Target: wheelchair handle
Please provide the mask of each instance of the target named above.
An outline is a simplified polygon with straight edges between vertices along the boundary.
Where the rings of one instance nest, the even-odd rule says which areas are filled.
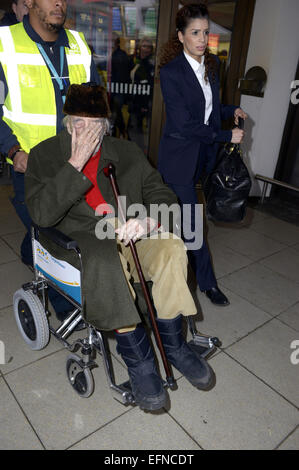
[[[148,289],[142,270],[134,242],[130,239],[129,244],[133,257],[134,261],[138,274],[142,289],[149,312],[155,338],[158,347],[160,352],[166,375],[167,385],[172,389],[174,388],[175,382],[168,363],[162,342],[158,328],[156,323],[154,309],[150,297]],[[109,178],[112,188],[115,199],[118,207],[118,211],[120,216],[121,223],[126,223],[126,218],[119,200],[120,196],[115,178],[115,169],[114,165],[110,163],[108,167],[104,168],[104,172],[105,176]]]

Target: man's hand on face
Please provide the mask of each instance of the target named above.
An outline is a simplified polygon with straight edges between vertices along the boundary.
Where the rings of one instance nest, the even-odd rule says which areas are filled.
[[[76,169],[81,172],[84,166],[92,155],[93,155],[99,141],[99,135],[100,131],[99,127],[99,123],[91,123],[83,129],[79,131],[73,126],[72,133],[72,154],[69,163]]]

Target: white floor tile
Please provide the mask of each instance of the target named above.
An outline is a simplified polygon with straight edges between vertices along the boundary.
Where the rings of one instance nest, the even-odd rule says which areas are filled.
[[[0,265],[0,308],[3,308],[13,304],[13,295],[17,290],[21,288],[23,284],[32,280],[33,276],[32,272],[20,261],[12,261],[12,262]]]
[[[208,239],[210,240],[212,238],[218,236],[233,234],[240,233],[240,232],[243,228],[243,226],[235,224],[221,223],[214,222],[210,221],[208,221],[207,230]]]
[[[299,406],[299,365],[292,364],[290,355],[294,352],[291,348],[292,341],[299,340],[299,336],[294,330],[275,319],[255,331],[253,333],[227,349],[227,353],[233,357],[260,378],[297,406]]]
[[[271,315],[275,316],[284,311],[299,301],[299,293],[298,284],[265,267],[258,263],[255,263],[227,276],[222,278],[220,284],[242,297]]]
[[[169,417],[164,411],[152,413],[147,413],[142,411],[138,408],[134,408],[91,436],[85,439],[73,447],[72,450],[138,450],[200,450],[199,446],[186,434],[182,428]],[[119,432],[121,430],[126,432]]]
[[[279,273],[289,279],[299,283],[299,252],[291,248],[287,249],[266,258],[260,261],[261,264]]]
[[[7,207],[12,206],[11,202],[10,202],[9,198],[13,196],[13,189],[12,185],[0,185],[0,203],[1,201],[0,212],[3,213],[1,212],[7,208]]]
[[[245,228],[250,228],[254,224],[263,221],[263,220],[271,218],[271,216],[262,212],[255,210],[251,208],[247,208],[245,218],[241,222],[233,224],[231,223],[222,223],[218,222],[208,221],[208,232],[209,238],[219,235],[225,235],[231,233],[238,233]]]
[[[20,257],[20,247],[23,240],[26,232],[25,227],[24,229],[18,232],[5,235],[2,235],[2,239],[7,243],[16,254]]]
[[[299,427],[295,430],[296,431],[289,436],[278,448],[280,450],[299,450]]]
[[[236,252],[230,248],[219,242],[219,237],[209,239],[209,246],[212,257],[213,265],[216,278],[218,279],[224,276],[240,269],[252,263],[252,260]]]
[[[1,450],[42,450],[43,447],[38,438],[32,429],[3,379],[0,378],[0,394],[1,398],[0,417],[1,426],[0,433],[0,446]]]
[[[224,235],[218,236],[213,239],[214,243],[222,244],[228,247],[232,250],[248,258],[253,261],[256,261],[278,252],[284,249],[286,246],[262,234],[256,232],[248,228],[244,228],[241,233],[231,233]]]
[[[263,220],[273,218],[272,216],[266,213],[256,209],[250,208],[252,207],[247,207],[246,212],[245,218],[242,222],[243,225],[251,226],[252,224],[257,223]]]
[[[210,392],[202,392],[195,389],[183,378],[179,380],[178,390],[171,393],[171,407],[169,412],[201,447],[208,450],[227,450],[274,449],[288,433],[292,431],[298,423],[299,415],[295,407],[291,405],[229,357],[222,353],[216,356],[209,361],[215,371],[217,380],[216,386]]]
[[[1,219],[0,232],[0,236],[13,233],[18,232],[23,230],[24,226],[14,211],[14,210],[10,209],[6,211],[1,211]]]
[[[224,307],[218,307],[212,304],[206,296],[198,290],[197,293],[201,308],[200,316],[204,319],[196,322],[198,330],[213,337],[216,336],[221,340],[223,349],[225,348],[267,321],[273,317],[239,296],[231,292],[224,288],[223,292],[229,299],[231,305]]]
[[[7,375],[6,379],[40,438],[47,449],[64,449],[77,442],[125,412],[128,408],[114,400],[108,386],[104,370],[101,361],[101,357],[98,358],[99,367],[93,370],[93,374],[95,381],[95,391],[90,398],[83,399],[73,390],[66,377],[66,360],[68,352],[63,350],[14,372]],[[122,367],[116,363],[115,373],[120,383],[127,379]]]
[[[13,250],[9,248],[9,247],[4,241],[0,239],[0,264],[4,264],[18,259],[18,257],[14,252]]]
[[[4,375],[12,371],[37,360],[54,352],[64,347],[51,336],[50,341],[46,348],[40,351],[32,351],[21,336],[16,323],[12,306],[5,309],[0,310],[0,339],[5,343],[5,348],[6,364],[0,366],[1,371]]]
[[[288,309],[280,315],[277,318],[295,330],[299,332],[299,303],[298,303]]]
[[[276,218],[270,218],[272,219],[267,219],[260,222],[256,223],[251,226],[252,230],[265,235],[272,239],[290,246],[298,244],[299,236],[299,227]]]

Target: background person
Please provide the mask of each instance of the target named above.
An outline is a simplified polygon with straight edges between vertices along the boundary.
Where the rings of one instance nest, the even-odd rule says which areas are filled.
[[[9,26],[19,23],[17,22],[22,22],[24,15],[28,14],[28,9],[25,3],[25,0],[12,0],[12,4],[11,7],[12,11],[10,12],[6,12],[3,17],[0,23],[0,26]]]
[[[111,67],[111,81],[113,84],[114,90],[111,94],[111,102],[110,104],[114,122],[113,135],[125,138],[127,137],[127,126],[123,114],[123,106],[127,103],[128,99],[127,98],[128,94],[125,94],[125,85],[129,86],[130,80],[130,66],[129,57],[125,51],[120,46],[120,38],[116,37],[114,43],[114,49],[112,54]],[[118,88],[118,92],[114,91]]]
[[[147,145],[145,131],[144,127],[149,128],[149,122],[151,109],[154,79],[154,71],[153,46],[152,41],[146,37],[141,39],[138,49],[137,55],[132,57],[130,63],[130,75],[132,84],[136,85],[136,93],[132,96],[130,108],[130,117],[131,135],[134,141],[146,152]],[[141,92],[138,91],[139,85],[142,85]],[[145,89],[147,93],[143,93]]]
[[[181,204],[191,204],[194,219],[194,208],[198,201],[195,187],[203,173],[208,174],[214,168],[219,142],[241,142],[244,132],[238,129],[226,131],[221,130],[221,119],[226,119],[234,116],[236,123],[239,116],[243,118],[247,117],[240,107],[221,105],[219,99],[219,82],[217,71],[219,61],[216,56],[210,54],[207,47],[209,34],[209,15],[206,6],[202,4],[191,4],[185,6],[178,11],[176,19],[177,34],[175,38],[165,45],[161,58],[160,68],[161,87],[166,109],[166,121],[159,149],[158,168],[167,184],[171,187],[176,194]],[[208,248],[205,240],[201,249],[197,250],[189,250],[188,255],[200,289],[205,292],[209,299],[215,304],[224,306],[229,304],[228,299],[219,289],[214,273]],[[196,227],[193,219],[192,231]]]

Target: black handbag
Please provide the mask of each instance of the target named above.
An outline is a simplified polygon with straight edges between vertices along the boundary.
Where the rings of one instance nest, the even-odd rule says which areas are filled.
[[[227,143],[220,150],[217,159],[216,167],[208,177],[204,186],[206,201],[206,211],[208,219],[218,222],[240,222],[245,217],[247,202],[252,183],[248,170],[242,159],[242,152],[239,144]],[[239,127],[244,128],[244,120],[239,118]]]

